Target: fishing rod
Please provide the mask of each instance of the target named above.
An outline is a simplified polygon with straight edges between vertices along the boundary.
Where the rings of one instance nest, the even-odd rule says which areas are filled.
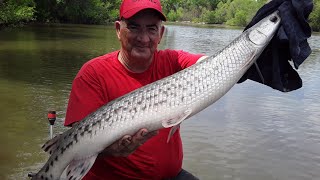
[[[56,118],[56,111],[48,111],[47,116],[49,123],[49,129],[50,139],[54,138],[53,137],[53,128]],[[34,176],[35,174],[36,173],[29,172],[28,174],[28,178],[29,176],[30,178]]]
[[[49,122],[50,128],[50,139],[54,138],[53,137],[53,128],[56,118],[56,111],[48,111],[47,117]]]

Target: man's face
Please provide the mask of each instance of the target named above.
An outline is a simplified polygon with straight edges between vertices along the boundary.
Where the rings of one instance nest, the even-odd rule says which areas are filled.
[[[161,24],[161,20],[153,10],[143,10],[132,17],[128,19],[126,19],[116,22],[117,34],[119,39],[121,43],[122,49],[124,52],[125,56],[127,56],[128,60],[133,61],[139,62],[144,62],[152,60],[153,54],[156,50],[158,45],[160,42],[164,29],[164,28]]]

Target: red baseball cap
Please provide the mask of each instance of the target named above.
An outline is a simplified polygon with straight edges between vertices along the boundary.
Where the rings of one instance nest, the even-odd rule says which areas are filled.
[[[157,11],[159,13],[161,20],[166,21],[166,18],[162,11],[160,0],[123,0],[120,7],[120,17],[123,17],[127,19],[131,17],[140,11],[146,9],[153,9]]]

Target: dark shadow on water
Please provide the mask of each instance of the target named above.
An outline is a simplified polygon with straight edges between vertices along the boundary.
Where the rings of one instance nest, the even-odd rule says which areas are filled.
[[[87,52],[64,50],[51,50],[49,51],[43,50],[39,52],[35,53],[22,50],[14,50],[10,51],[0,51],[0,75],[1,77],[10,81],[24,81],[28,83],[40,83],[41,79],[53,79],[58,82],[61,81],[71,81],[84,63],[94,57],[103,54],[92,55],[85,53]]]
[[[111,26],[100,26],[80,25],[76,25],[59,24],[55,25],[30,25],[30,26],[7,29],[0,31],[0,39],[2,42],[9,41],[23,40],[42,41],[47,40],[45,41],[49,41],[70,40],[85,39],[100,38],[107,38],[113,36],[115,36],[115,29]],[[109,32],[113,31],[114,35]]]

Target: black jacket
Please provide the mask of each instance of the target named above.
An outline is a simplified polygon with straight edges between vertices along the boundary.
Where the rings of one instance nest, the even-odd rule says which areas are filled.
[[[260,70],[264,78],[264,84],[278,90],[285,92],[295,90],[302,87],[302,81],[297,71],[293,69],[292,65],[288,62],[291,61],[297,70],[299,66],[311,53],[311,49],[307,41],[307,40],[311,35],[311,29],[307,21],[307,19],[313,8],[313,0],[273,0],[262,7],[257,13],[245,29],[249,28],[265,17],[278,10],[281,18],[281,24],[278,31],[257,61]],[[257,70],[253,65],[238,82],[239,84],[247,79],[250,79],[260,83],[262,82]]]

